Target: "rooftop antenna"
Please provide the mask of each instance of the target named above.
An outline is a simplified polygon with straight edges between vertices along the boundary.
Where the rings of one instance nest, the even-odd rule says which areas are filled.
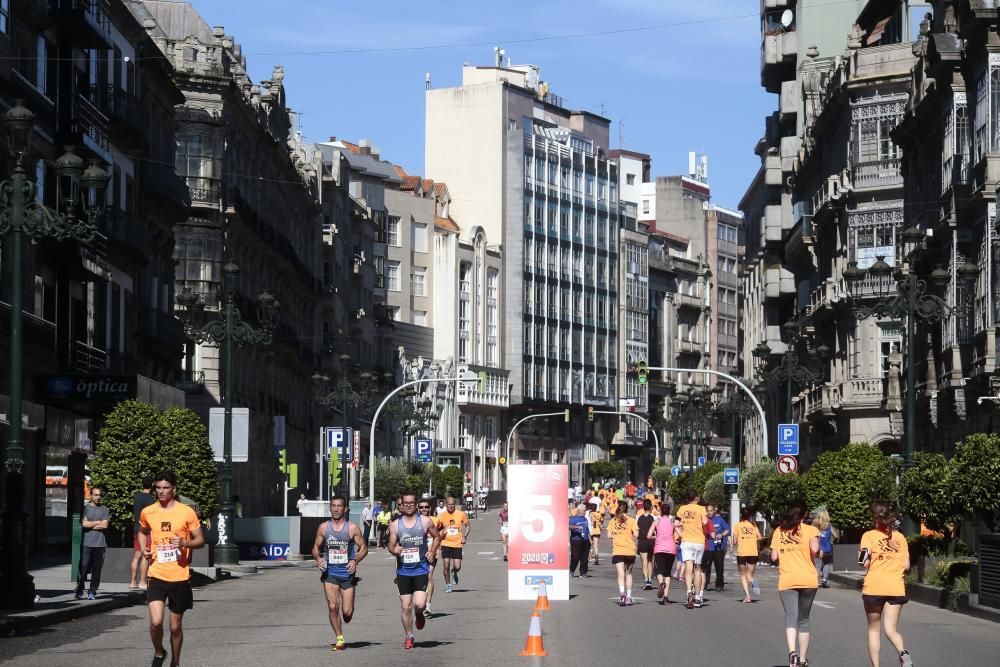
[[[622,118],[618,122],[618,139],[619,149],[623,149],[623,130],[624,122]]]
[[[505,49],[500,46],[494,46],[495,58],[495,66],[498,68],[502,67],[503,63],[503,59],[505,55]]]
[[[429,90],[431,87],[431,76],[429,72],[425,72],[425,89]]]

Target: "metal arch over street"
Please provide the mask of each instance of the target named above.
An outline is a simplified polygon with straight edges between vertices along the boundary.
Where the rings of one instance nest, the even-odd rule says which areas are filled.
[[[642,416],[634,413],[619,411],[594,411],[594,414],[598,414],[621,415],[638,419],[646,424],[649,431],[653,437],[655,445],[655,455],[654,460],[658,465],[660,458],[660,447],[659,438],[655,430],[652,426],[649,420]]]
[[[510,454],[510,450],[511,440],[518,427],[523,423],[533,418],[560,416],[565,416],[565,410],[560,412],[546,413],[530,414],[516,422],[507,436],[505,447],[508,463],[512,461]],[[516,463],[516,449],[513,461]]]
[[[713,375],[725,378],[731,381],[737,385],[744,391],[754,404],[758,412],[761,419],[764,451],[769,453],[769,439],[765,413],[759,401],[752,391],[741,381],[735,377],[722,372],[709,369],[698,369],[667,367],[655,367],[651,366],[647,370],[652,371],[683,372],[692,373],[703,373],[707,375]]]
[[[408,387],[430,382],[478,382],[478,376],[473,376],[437,378],[426,378],[408,381],[397,387],[383,398],[375,412],[371,422],[369,450],[369,500],[374,508],[375,500],[375,472],[376,468],[375,449],[375,437],[379,414],[384,406],[400,391]]]

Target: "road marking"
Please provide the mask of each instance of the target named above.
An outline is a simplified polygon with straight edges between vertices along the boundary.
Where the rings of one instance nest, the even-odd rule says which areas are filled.
[[[494,556],[489,559],[489,560],[494,561],[498,561],[500,558],[498,556]]]
[[[814,604],[827,609],[835,609],[835,605],[832,603],[827,602],[823,601],[814,601]]]
[[[484,555],[492,555],[496,553],[495,551],[479,551],[481,552],[477,552],[477,555],[483,556]]]

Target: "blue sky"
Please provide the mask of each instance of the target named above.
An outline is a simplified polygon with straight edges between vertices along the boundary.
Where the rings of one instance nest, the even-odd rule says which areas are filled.
[[[514,64],[532,63],[541,67],[542,77],[569,107],[601,112],[613,120],[613,147],[618,147],[618,124],[621,120],[622,147],[652,154],[654,176],[685,173],[689,149],[709,155],[709,175],[716,204],[735,207],[760,163],[751,150],[763,130],[763,117],[775,108],[776,100],[759,86],[760,37],[757,0],[563,0],[498,2],[437,0],[421,2],[318,0],[240,0],[191,0],[209,25],[221,25],[241,43],[254,81],[269,78],[274,64],[284,64],[289,105],[300,112],[305,135],[316,142],[333,135],[355,141],[366,137],[381,149],[384,158],[403,165],[410,173],[423,173],[424,75],[429,71],[435,88],[459,84],[462,64],[492,64],[494,44],[503,45]],[[651,27],[668,26],[587,37],[516,42],[562,35]],[[476,45],[376,52],[370,50],[457,44]]]

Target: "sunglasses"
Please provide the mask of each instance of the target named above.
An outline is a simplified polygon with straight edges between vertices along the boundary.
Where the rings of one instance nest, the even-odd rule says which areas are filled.
[[[431,508],[428,506],[419,506],[418,509],[421,510],[428,510]]]

